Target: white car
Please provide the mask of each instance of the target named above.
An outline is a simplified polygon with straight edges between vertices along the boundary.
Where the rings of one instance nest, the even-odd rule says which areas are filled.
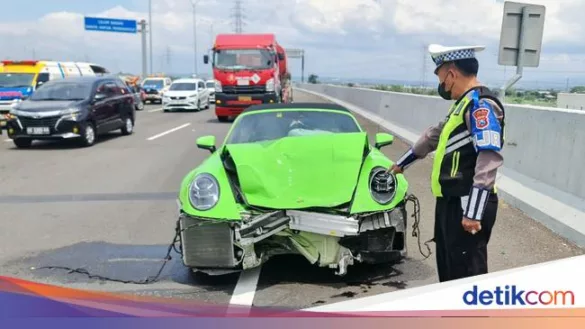
[[[196,79],[180,79],[173,81],[168,90],[164,94],[162,99],[163,109],[164,112],[175,110],[195,110],[199,111],[203,108],[208,109],[210,105],[209,91],[207,89],[203,80],[195,78]]]
[[[205,83],[208,90],[209,91],[210,99],[211,102],[215,102],[215,80],[207,80]]]
[[[141,84],[142,89],[145,91],[146,97],[145,101],[151,102],[151,104],[156,102],[161,104],[163,95],[169,88],[172,83],[171,79],[167,77],[149,77],[145,78]]]

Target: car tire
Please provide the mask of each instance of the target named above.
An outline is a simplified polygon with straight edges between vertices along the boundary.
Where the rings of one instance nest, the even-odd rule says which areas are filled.
[[[81,131],[80,143],[82,147],[90,147],[94,145],[96,140],[97,136],[96,130],[94,124],[90,122],[87,122],[83,127]]]
[[[202,101],[198,100],[196,111],[199,112],[201,111],[201,102]]]
[[[207,99],[207,104],[205,108],[206,109],[210,109],[211,103],[211,101],[209,97]]]
[[[226,116],[219,116],[217,117],[220,122],[226,122],[228,121],[228,117]]]
[[[13,139],[13,142],[17,148],[30,148],[32,144],[33,139],[23,138],[16,138],[18,139]]]
[[[122,136],[123,135],[130,135],[133,133],[134,129],[134,121],[131,116],[127,116],[124,120],[124,125],[121,129]]]
[[[136,105],[136,110],[138,111],[142,111],[144,108],[144,104],[145,103],[141,102],[137,104]]]

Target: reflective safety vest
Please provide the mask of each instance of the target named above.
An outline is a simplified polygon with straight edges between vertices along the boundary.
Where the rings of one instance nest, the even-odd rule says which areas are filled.
[[[473,137],[466,124],[465,117],[467,112],[472,108],[474,95],[477,93],[478,98],[488,98],[495,101],[503,111],[504,107],[488,89],[484,87],[470,89],[464,97],[453,104],[449,110],[445,124],[440,135],[438,145],[435,151],[433,169],[431,177],[432,192],[435,197],[452,196],[464,196],[468,195],[473,185],[473,181],[475,173],[475,168],[478,154],[475,148]],[[501,144],[503,147],[504,138],[503,140],[504,133],[502,133],[502,139]],[[504,124],[502,119],[502,131],[504,131]]]

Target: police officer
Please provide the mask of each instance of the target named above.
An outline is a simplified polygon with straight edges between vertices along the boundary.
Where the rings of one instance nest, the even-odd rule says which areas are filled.
[[[416,161],[435,151],[433,169],[431,177],[432,192],[436,198],[434,238],[439,281],[441,282],[488,273],[487,247],[496,218],[498,203],[495,183],[497,170],[503,163],[502,150],[504,134],[504,108],[502,104],[492,92],[478,81],[477,76],[479,65],[474,55],[486,47],[480,46],[458,47],[447,47],[439,45],[430,45],[428,50],[436,66],[435,73],[439,79],[438,93],[444,100],[455,100],[448,112],[447,117],[437,125],[427,129],[413,147],[403,155],[391,169],[395,173],[401,173]]]

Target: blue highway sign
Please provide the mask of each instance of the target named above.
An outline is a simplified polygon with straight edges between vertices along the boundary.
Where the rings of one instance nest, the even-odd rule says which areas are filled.
[[[121,33],[137,33],[137,24],[136,20],[113,19],[109,18],[85,17],[84,20],[85,30],[92,31],[114,32]]]

